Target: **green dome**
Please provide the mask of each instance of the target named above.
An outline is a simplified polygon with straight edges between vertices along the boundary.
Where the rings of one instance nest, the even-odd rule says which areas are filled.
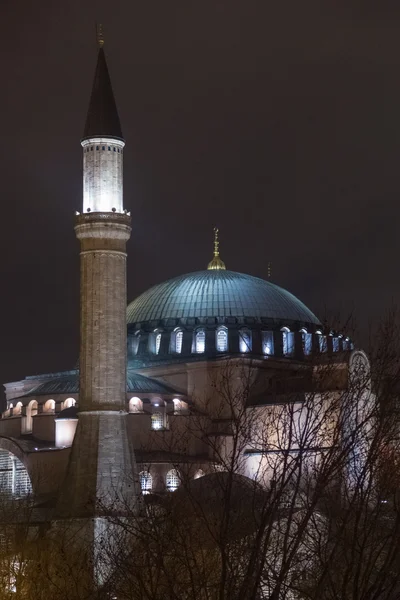
[[[284,323],[294,322],[307,324],[320,325],[319,320],[301,301],[287,291],[274,284],[256,277],[226,270],[205,270],[176,277],[153,287],[141,295],[127,306],[127,323],[132,324],[143,324],[149,322],[173,320],[185,321],[189,319],[221,318],[252,319],[256,322],[277,321]]]

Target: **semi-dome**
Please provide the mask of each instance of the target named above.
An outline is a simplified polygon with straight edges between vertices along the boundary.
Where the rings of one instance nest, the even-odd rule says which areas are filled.
[[[146,323],[163,322],[174,320],[181,323],[194,319],[219,318],[223,319],[233,318],[246,321],[261,322],[271,321],[287,324],[294,323],[314,326],[321,324],[316,316],[297,298],[286,290],[272,283],[250,275],[219,269],[214,270],[210,269],[179,276],[157,285],[142,294],[129,304],[127,311],[127,323],[142,325]]]

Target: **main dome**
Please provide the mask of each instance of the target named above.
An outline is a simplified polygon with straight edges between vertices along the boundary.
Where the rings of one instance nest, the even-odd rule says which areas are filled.
[[[226,270],[205,270],[179,276],[154,286],[142,294],[129,304],[127,310],[127,323],[132,324],[140,324],[173,320],[182,321],[193,319],[221,318],[252,319],[259,322],[270,321],[286,323],[291,322],[319,325],[319,320],[299,299],[281,287],[256,277]]]

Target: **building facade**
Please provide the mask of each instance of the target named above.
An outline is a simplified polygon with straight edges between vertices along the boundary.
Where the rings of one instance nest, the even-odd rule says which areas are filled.
[[[179,276],[150,288],[126,306],[126,244],[130,235],[130,216],[123,204],[123,155],[125,146],[104,54],[101,44],[83,140],[83,212],[76,216],[75,229],[81,251],[81,339],[79,368],[34,376],[5,384],[7,407],[0,421],[0,469],[2,489],[19,498],[31,493],[38,505],[51,506],[59,516],[88,517],[95,515],[97,502],[106,498],[112,490],[119,489],[132,507],[139,496],[177,490],[183,477],[195,479],[220,469],[229,453],[232,434],[232,400],[240,398],[261,422],[266,407],[283,403],[295,394],[298,401],[313,391],[317,366],[329,363],[337,365],[335,379],[325,383],[324,393],[335,393],[348,385],[351,361],[357,356],[368,363],[364,354],[355,350],[352,341],[343,334],[324,328],[318,318],[295,296],[269,281],[228,270],[220,257],[218,235],[215,229],[214,253],[206,269]],[[259,464],[255,432],[244,444],[239,472],[252,479]],[[229,395],[222,393],[227,379],[229,383]]]

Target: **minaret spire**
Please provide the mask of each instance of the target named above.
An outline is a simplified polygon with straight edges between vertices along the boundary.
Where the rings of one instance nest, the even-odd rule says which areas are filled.
[[[213,258],[208,265],[208,270],[225,270],[226,268],[225,264],[222,260],[219,255],[219,240],[218,236],[219,230],[217,227],[214,227],[214,256]]]

